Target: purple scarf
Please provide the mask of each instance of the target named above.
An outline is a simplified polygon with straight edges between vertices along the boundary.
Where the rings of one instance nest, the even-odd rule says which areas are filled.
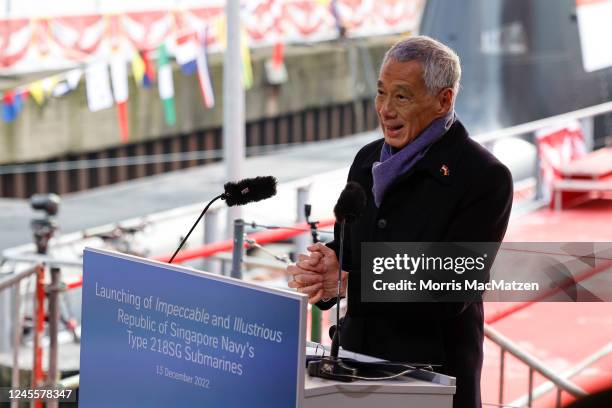
[[[451,126],[456,119],[454,111],[450,111],[446,116],[436,119],[426,128],[410,143],[400,150],[394,153],[391,146],[385,143],[381,150],[380,161],[374,163],[372,168],[373,182],[373,187],[372,191],[374,196],[376,206],[379,207],[387,190],[396,178],[410,170],[419,160],[425,156],[430,146],[441,138]]]

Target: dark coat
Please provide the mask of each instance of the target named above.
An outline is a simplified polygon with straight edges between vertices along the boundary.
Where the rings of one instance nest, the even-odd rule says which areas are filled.
[[[394,361],[442,364],[435,370],[457,378],[457,390],[454,400],[454,407],[480,407],[480,379],[483,357],[483,303],[360,303],[360,263],[362,242],[501,242],[505,233],[510,213],[513,193],[510,171],[482,146],[470,139],[462,124],[457,120],[449,130],[410,171],[398,178],[387,191],[379,209],[375,206],[372,191],[372,164],[379,160],[383,139],[368,144],[358,152],[350,169],[348,180],[358,182],[366,192],[367,204],[363,215],[348,228],[345,240],[345,260],[343,269],[349,271],[348,308],[341,332],[341,346],[346,349]],[[328,245],[337,251],[338,230],[336,225],[335,240]],[[329,309],[334,301],[317,303],[320,308]]]

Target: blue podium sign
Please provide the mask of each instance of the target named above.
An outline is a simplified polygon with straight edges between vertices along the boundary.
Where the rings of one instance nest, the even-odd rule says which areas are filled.
[[[238,280],[139,258],[100,250],[86,249],[84,255],[79,407],[299,407],[303,398],[304,378],[305,321],[307,297],[301,294],[268,288]]]

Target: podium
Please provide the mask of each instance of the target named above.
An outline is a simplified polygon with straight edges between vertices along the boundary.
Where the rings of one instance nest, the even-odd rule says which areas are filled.
[[[202,406],[213,407],[285,408],[292,407],[389,407],[450,408],[455,387],[454,378],[422,370],[411,372],[412,376],[393,381],[342,383],[307,377],[305,356],[329,355],[329,349],[306,341],[307,295],[285,290],[277,289],[191,269],[97,249],[85,249],[84,254],[79,403],[81,408]],[[363,362],[381,360],[340,349],[340,356]]]
[[[350,383],[310,377],[306,372],[302,408],[320,408],[324,407],[345,408],[369,408],[373,407],[396,408],[451,408],[455,391],[455,378],[438,373],[421,370],[406,375],[393,380],[379,381],[368,381],[358,380]],[[347,351],[341,350],[339,356],[362,361],[383,361],[372,357]],[[312,350],[312,343],[308,342],[307,351]],[[326,347],[326,352],[330,351]]]

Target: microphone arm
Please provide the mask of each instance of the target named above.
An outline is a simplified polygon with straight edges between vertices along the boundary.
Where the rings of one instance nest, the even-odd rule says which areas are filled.
[[[308,363],[308,374],[314,377],[318,377],[340,381],[349,382],[356,378],[357,373],[357,369],[348,366],[341,361],[338,357],[339,353],[341,324],[339,319],[340,313],[340,294],[342,274],[342,266],[344,254],[343,248],[344,244],[344,237],[346,222],[344,217],[341,222],[339,264],[337,292],[336,315],[337,320],[336,325],[336,329],[333,336],[330,357],[324,357],[317,361],[312,361]]]
[[[174,259],[185,243],[197,225],[205,214],[209,208],[216,200],[226,198],[226,192],[217,196],[210,201],[206,206],[187,234],[178,247],[168,262],[170,265]]]
[[[340,295],[342,283],[342,269],[344,261],[344,241],[345,229],[347,222],[350,223],[359,217],[367,202],[367,198],[363,189],[358,183],[349,181],[340,196],[334,208],[334,213],[336,217],[336,221],[340,223],[340,246],[338,255],[339,261],[336,298],[336,329],[333,335],[331,352],[329,357],[324,357],[317,361],[310,361],[308,365],[308,374],[311,376],[349,382],[357,378],[357,369],[347,365],[338,357],[339,353],[341,325],[340,318]]]
[[[340,340],[340,331],[341,327],[340,318],[340,296],[342,281],[342,270],[344,251],[343,249],[344,245],[344,238],[346,222],[346,219],[343,219],[341,223],[340,241],[339,256],[339,267],[337,285],[336,317],[336,330],[333,337],[330,357],[333,359],[338,359]]]

